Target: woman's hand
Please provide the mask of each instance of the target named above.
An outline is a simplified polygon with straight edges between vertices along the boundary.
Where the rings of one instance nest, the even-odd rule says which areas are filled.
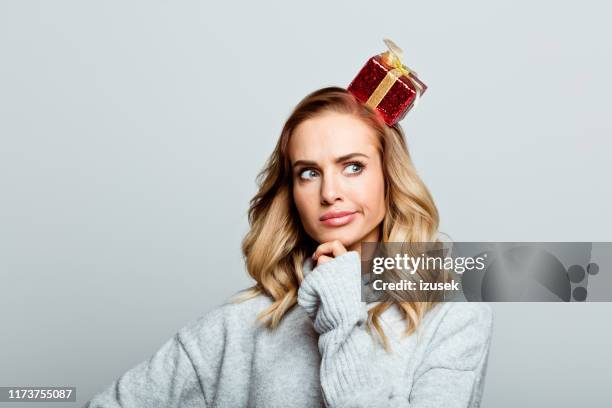
[[[347,250],[342,243],[338,240],[333,240],[319,245],[312,256],[312,258],[315,262],[314,268],[316,267],[330,261],[330,260],[347,252]]]
[[[313,321],[315,330],[320,334],[328,332],[342,326],[344,330],[359,324],[367,318],[367,311],[366,304],[361,301],[361,272],[360,257],[358,251],[348,251],[340,241],[328,241],[318,246],[312,257],[312,265],[317,264],[304,278],[298,291],[298,302],[306,311]]]

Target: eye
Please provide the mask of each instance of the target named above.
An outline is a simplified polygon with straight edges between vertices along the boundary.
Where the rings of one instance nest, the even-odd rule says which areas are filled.
[[[364,167],[365,167],[362,163],[358,162],[352,162],[354,163],[349,163],[345,168],[348,172],[350,174],[357,174],[361,173]]]
[[[316,171],[312,169],[304,169],[299,173],[299,177],[304,180],[310,180],[316,176]]]

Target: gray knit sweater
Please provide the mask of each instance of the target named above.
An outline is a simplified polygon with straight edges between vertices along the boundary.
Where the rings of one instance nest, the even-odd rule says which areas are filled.
[[[395,305],[382,315],[383,326],[393,352],[389,354],[365,331],[368,305],[361,302],[360,258],[357,252],[351,251],[313,269],[310,258],[304,265],[305,276],[298,293],[298,304],[284,316],[275,332],[255,323],[256,314],[271,304],[271,300],[262,295],[239,304],[227,303],[216,308],[181,329],[147,360],[128,371],[84,406],[89,408],[144,407],[376,407],[478,407],[481,400],[492,332],[492,311],[487,303],[440,303],[427,313],[417,333],[403,337],[406,325]]]

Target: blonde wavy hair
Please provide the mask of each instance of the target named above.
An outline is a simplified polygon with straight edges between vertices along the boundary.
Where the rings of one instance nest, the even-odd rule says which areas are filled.
[[[291,166],[288,155],[288,146],[291,135],[298,125],[306,120],[329,111],[354,115],[373,129],[379,138],[385,183],[385,216],[381,224],[381,242],[437,242],[439,215],[431,195],[412,164],[403,131],[398,123],[390,128],[383,122],[378,113],[359,102],[352,94],[340,87],[326,87],[313,92],[305,97],[295,108],[285,123],[275,148],[256,180],[259,190],[251,200],[248,212],[249,230],[242,242],[242,250],[249,275],[256,281],[255,285],[238,293],[230,302],[238,303],[262,294],[270,298],[273,303],[259,314],[257,319],[270,329],[276,328],[285,314],[297,304],[297,293],[303,278],[303,263],[314,251],[319,244],[305,233],[292,197],[292,187]],[[417,329],[425,313],[435,305],[437,301],[407,301],[397,302],[384,301],[369,309],[366,330],[372,335],[372,326],[377,331],[385,350],[389,351],[388,341],[380,322],[380,315],[395,303],[407,323],[405,335],[410,335]]]

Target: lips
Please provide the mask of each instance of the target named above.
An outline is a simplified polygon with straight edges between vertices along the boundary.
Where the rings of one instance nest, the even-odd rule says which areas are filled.
[[[320,218],[321,223],[329,227],[340,227],[350,223],[356,217],[357,211],[338,211],[334,212],[329,212],[324,214]]]
[[[320,221],[323,221],[334,218],[338,218],[346,216],[354,213],[357,211],[331,211],[324,214],[320,217]]]

